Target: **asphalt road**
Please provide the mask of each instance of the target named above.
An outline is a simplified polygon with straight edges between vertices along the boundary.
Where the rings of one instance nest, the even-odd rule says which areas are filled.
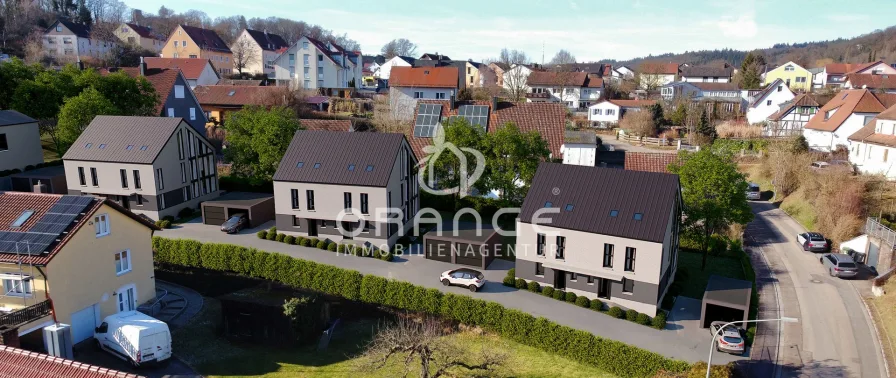
[[[751,203],[756,218],[747,228],[745,235],[748,245],[763,254],[778,285],[778,304],[781,316],[799,318],[799,323],[782,325],[780,352],[777,358],[781,366],[780,377],[886,377],[877,336],[862,301],[860,291],[867,288],[866,276],[859,279],[846,280],[830,276],[819,262],[820,253],[805,252],[796,242],[796,234],[806,231],[802,226],[772,204],[764,202]]]

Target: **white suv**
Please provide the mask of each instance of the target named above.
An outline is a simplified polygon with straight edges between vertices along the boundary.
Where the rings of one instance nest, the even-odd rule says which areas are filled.
[[[471,292],[475,292],[485,284],[484,275],[478,271],[466,268],[462,268],[458,269],[443,272],[440,277],[441,283],[445,286],[453,285],[467,287]]]

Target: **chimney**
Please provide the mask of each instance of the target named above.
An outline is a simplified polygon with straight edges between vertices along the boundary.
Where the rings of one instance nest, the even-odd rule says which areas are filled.
[[[147,66],[144,60],[144,57],[141,56],[139,66],[140,76],[145,76],[146,70],[147,70]]]
[[[451,110],[455,110],[456,108],[456,97],[455,95],[451,95],[449,98],[449,109]]]
[[[38,181],[36,185],[33,186],[33,192],[36,193],[48,193],[48,189],[46,184],[44,184],[40,181]]]

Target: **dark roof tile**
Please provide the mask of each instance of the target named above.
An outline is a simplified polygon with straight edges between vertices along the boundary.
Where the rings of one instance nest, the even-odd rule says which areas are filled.
[[[249,35],[263,50],[270,51],[276,51],[285,47],[289,48],[289,44],[280,36],[276,34],[265,32],[267,31],[261,31],[249,29],[245,29]]]
[[[121,116],[97,116],[93,120],[63,156],[63,160],[99,161],[140,164],[152,164],[155,160],[183,119],[178,117],[143,117]],[[104,148],[99,147],[104,144]]]

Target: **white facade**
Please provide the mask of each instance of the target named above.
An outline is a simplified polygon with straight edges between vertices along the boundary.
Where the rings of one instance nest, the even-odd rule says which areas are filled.
[[[783,82],[777,80],[771,84],[775,86],[773,89],[759,93],[763,97],[759,97],[747,110],[747,117],[748,123],[752,124],[764,122],[770,116],[780,109],[780,105],[793,99],[795,95]]]
[[[609,101],[603,101],[588,107],[588,118],[592,125],[605,127],[618,123],[621,117],[621,107]]]
[[[527,93],[531,90],[527,85],[527,80],[532,71],[529,67],[519,64],[514,65],[508,70],[504,72],[503,77],[504,88],[510,91],[517,89],[521,89],[523,93]]]
[[[389,97],[390,99],[390,106],[393,117],[403,120],[412,120],[418,100],[424,99],[433,100],[448,100],[452,96],[456,94],[455,88],[434,88],[412,87],[390,87]]]
[[[528,93],[546,93],[550,95],[548,101],[553,102],[562,103],[568,108],[573,110],[580,109],[584,110],[600,98],[601,88],[568,87],[538,86],[534,85],[528,88]]]
[[[807,141],[810,149],[821,151],[832,151],[841,145],[846,147],[850,145],[848,137],[855,133],[871,120],[878,113],[852,113],[839,127],[832,132],[828,131],[809,129],[804,129],[803,134]],[[825,113],[819,112],[814,117],[824,117]],[[836,111],[836,109],[828,112]]]
[[[891,146],[861,141],[852,140],[850,147],[849,161],[856,166],[861,173],[875,175],[880,174],[886,177],[890,180],[896,180],[896,146]],[[875,130],[875,134],[892,136],[896,136],[896,121],[880,119],[876,121]]]
[[[657,87],[661,87],[675,81],[675,74],[654,74],[640,73],[641,80],[640,89],[648,89],[648,86],[654,85]]]
[[[613,72],[612,76],[617,78],[626,80],[634,78],[635,72],[627,67],[623,66],[613,68]]]
[[[564,143],[561,147],[561,152],[563,156],[563,164],[590,166],[596,166],[596,156],[597,146],[593,144],[580,144]]]
[[[199,85],[216,85],[220,79],[218,74],[209,61],[204,67],[198,78],[186,79],[191,88],[192,89]]]
[[[274,61],[280,55],[275,51],[271,50],[267,50],[260,46],[254,38],[244,29],[234,42],[230,48],[234,55],[234,60],[238,59],[237,55],[237,51],[244,43],[251,52],[245,52],[252,59],[247,59],[246,66],[242,71],[251,74],[264,74],[273,79],[275,74]],[[233,65],[237,65],[236,60]]]
[[[374,71],[374,76],[387,81],[390,77],[392,67],[411,67],[412,65],[405,60],[400,57],[396,56],[391,59],[387,60],[383,65],[379,66],[378,71]]]
[[[56,59],[73,62],[86,57],[94,58],[98,59],[103,58],[117,47],[119,43],[112,41],[107,41],[79,36],[69,29],[63,24],[57,21],[53,26],[51,26],[42,38],[43,50],[45,54]]]
[[[717,83],[725,83],[730,82],[730,77],[724,76],[713,76],[709,77],[705,76],[682,76],[681,81],[688,82],[694,82]]]
[[[279,85],[287,85],[293,88],[313,89],[334,88],[349,88],[349,84],[354,83],[354,88],[360,88],[362,77],[361,57],[357,56],[354,62],[344,54],[333,51],[322,50],[306,37],[303,37],[273,61],[274,69],[274,77]]]

